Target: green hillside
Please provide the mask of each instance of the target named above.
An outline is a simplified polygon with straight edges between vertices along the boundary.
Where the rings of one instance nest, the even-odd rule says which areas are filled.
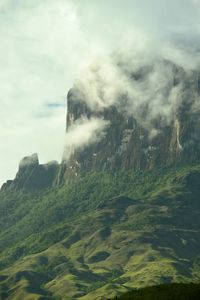
[[[0,287],[0,299],[81,299],[92,300],[101,297],[112,298],[136,288],[174,282],[200,282],[200,203],[199,199],[200,191],[200,165],[189,166],[142,172],[138,171],[104,172],[94,172],[80,175],[65,186],[37,192],[2,190],[0,194]]]
[[[168,285],[162,285],[153,287],[145,288],[140,290],[127,293],[124,295],[120,297],[115,298],[115,300],[199,300],[200,298],[200,285],[194,284],[172,284]]]

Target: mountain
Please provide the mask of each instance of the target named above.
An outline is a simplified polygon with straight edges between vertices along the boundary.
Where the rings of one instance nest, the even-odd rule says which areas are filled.
[[[200,164],[199,160],[200,148],[200,122],[198,106],[200,87],[200,77],[197,71],[188,72],[167,62],[161,63],[162,69],[166,66],[172,71],[166,85],[165,98],[169,88],[169,105],[163,110],[161,106],[157,107],[159,114],[153,112],[149,102],[143,102],[137,110],[127,95],[120,94],[116,102],[91,105],[83,89],[76,85],[68,92],[68,99],[66,144],[61,164],[54,162],[41,165],[36,154],[22,159],[15,179],[4,184],[0,192],[0,299],[7,299],[109,299],[134,289],[158,284],[200,282],[200,204],[199,200],[200,190]],[[155,70],[149,67],[128,74],[134,87],[152,79]],[[172,96],[176,91],[176,103]],[[153,96],[157,92],[153,89]]]
[[[166,63],[172,68],[170,81],[169,94],[175,89],[181,86],[179,93],[174,101],[179,102],[179,104],[168,104],[171,106],[166,106],[166,110],[172,109],[172,113],[171,120],[165,120],[162,111],[162,107],[158,101],[156,109],[161,111],[159,116],[147,116],[153,113],[148,109],[149,103],[142,103],[139,113],[136,109],[133,112],[127,111],[131,104],[126,95],[122,95],[117,103],[102,107],[95,106],[95,108],[88,103],[85,95],[81,92],[79,87],[76,86],[68,92],[68,98],[67,131],[82,119],[88,119],[97,118],[105,120],[107,123],[106,129],[100,140],[91,143],[85,147],[81,147],[73,150],[67,163],[62,169],[62,174],[61,181],[69,174],[78,172],[82,170],[86,171],[95,170],[106,170],[115,171],[120,169],[127,170],[147,170],[159,167],[181,164],[186,161],[191,163],[195,162],[199,162],[200,144],[200,123],[199,110],[196,108],[200,93],[200,73],[196,71],[186,72],[181,68],[173,65]],[[141,67],[137,72],[130,75],[133,82],[145,82],[147,75]],[[140,112],[142,121],[138,116]],[[150,74],[154,73],[154,69]]]
[[[156,109],[161,111],[158,115],[148,116],[152,114],[149,108],[151,103],[142,103],[139,111],[129,111],[131,103],[127,96],[122,94],[116,102],[108,104],[91,106],[86,97],[79,87],[75,85],[68,93],[67,102],[66,133],[72,131],[68,145],[64,150],[63,158],[60,165],[56,162],[51,162],[45,165],[40,165],[36,153],[32,156],[25,158],[20,162],[19,169],[14,183],[8,181],[4,188],[15,186],[21,188],[45,188],[55,185],[63,185],[70,177],[82,172],[96,171],[139,170],[149,170],[162,167],[180,165],[186,163],[198,163],[200,150],[200,113],[199,108],[200,86],[200,72],[195,70],[187,71],[180,67],[175,65],[170,62],[159,62],[159,68],[170,68],[169,78],[166,83],[168,91],[165,93],[172,98],[172,93],[175,93],[174,99],[171,99],[164,109],[170,111],[166,116],[162,109],[158,101]],[[102,131],[98,128],[94,129],[94,134],[99,135],[86,143],[73,144],[73,129],[82,125],[84,130],[80,132],[83,136],[88,129],[83,126],[87,119],[88,122],[95,120],[105,121],[105,126]],[[141,67],[134,73],[128,74],[131,79],[131,84],[149,81],[152,75],[155,71],[152,66],[147,68]],[[138,114],[142,115],[142,119],[138,118]],[[168,116],[169,113],[173,115]]]

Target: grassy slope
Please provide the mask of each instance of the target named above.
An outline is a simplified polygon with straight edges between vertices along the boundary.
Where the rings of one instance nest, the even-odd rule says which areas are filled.
[[[102,295],[112,297],[135,288],[162,283],[200,281],[200,222],[199,218],[200,208],[200,165],[172,169],[158,170],[144,173],[122,172],[114,174],[106,173],[94,173],[82,175],[69,185],[58,189],[54,189],[37,194],[21,192],[0,192],[0,245],[1,265],[0,278],[2,299],[94,299]]]
[[[133,291],[125,294],[118,298],[113,299],[115,300],[199,300],[200,298],[200,285],[194,284],[171,284],[169,285],[163,285],[145,288],[137,291]]]

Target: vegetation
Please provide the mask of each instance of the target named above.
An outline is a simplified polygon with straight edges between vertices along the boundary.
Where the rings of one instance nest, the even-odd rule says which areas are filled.
[[[200,208],[199,196],[200,192],[200,165],[192,165],[183,167],[160,169],[144,172],[122,171],[113,173],[105,172],[93,172],[79,175],[76,179],[65,186],[37,192],[19,191],[0,191],[0,272],[1,300],[10,297],[14,299],[38,299],[43,296],[49,299],[95,299],[95,297],[107,295],[111,298],[135,288],[163,283],[200,281],[200,222],[199,218]]]
[[[194,284],[172,284],[170,285],[163,285],[145,288],[137,291],[133,291],[126,294],[120,297],[116,297],[115,300],[199,300],[200,298],[200,285]]]

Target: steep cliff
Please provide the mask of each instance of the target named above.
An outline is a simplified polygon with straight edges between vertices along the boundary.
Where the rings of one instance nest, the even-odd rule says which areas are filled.
[[[61,168],[60,180],[67,177],[72,173],[76,174],[80,171],[101,170],[133,169],[138,170],[145,170],[163,166],[176,165],[180,163],[190,162],[190,163],[199,161],[200,147],[200,133],[199,100],[200,86],[199,81],[200,79],[198,71],[185,72],[182,68],[174,67],[171,81],[174,89],[178,85],[181,91],[175,100],[173,114],[169,123],[163,123],[162,116],[151,119],[151,131],[137,120],[137,116],[132,113],[127,112],[126,106],[129,106],[126,102],[126,97],[122,98],[118,102],[106,107],[99,109],[98,108],[92,109],[85,98],[81,91],[74,87],[68,94],[67,133],[81,118],[90,119],[94,117],[103,119],[109,122],[101,139],[95,143],[91,143],[80,149],[75,147],[71,152],[70,160],[66,161],[64,156]],[[145,113],[144,107],[144,118],[146,118]],[[135,80],[140,80],[138,76]],[[158,106],[158,110],[163,108]]]

